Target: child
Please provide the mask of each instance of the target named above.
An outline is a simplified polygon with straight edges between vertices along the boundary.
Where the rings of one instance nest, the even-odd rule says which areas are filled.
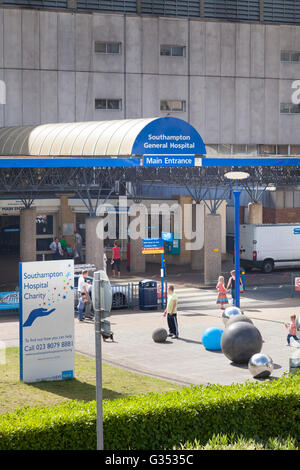
[[[224,278],[223,276],[219,276],[218,281],[216,288],[218,292],[217,302],[216,303],[220,305],[221,305],[221,310],[224,310],[225,308],[224,304],[228,304],[228,300],[226,295],[227,291],[226,287],[225,286]]]
[[[286,323],[285,326],[288,330],[287,341],[287,346],[290,346],[290,338],[293,337],[295,341],[299,342],[299,340],[296,335],[296,315],[291,315],[290,319],[291,321],[290,323]]]
[[[231,289],[232,303],[234,306],[235,302],[235,281],[236,283],[235,274],[235,270],[232,270],[230,273],[231,276],[230,277],[227,286],[227,292],[230,288]],[[240,291],[242,288],[242,282],[240,278]]]
[[[83,316],[84,306],[88,301],[86,297],[87,294],[83,293],[81,293],[81,295],[78,306],[78,315],[79,321],[83,321]]]

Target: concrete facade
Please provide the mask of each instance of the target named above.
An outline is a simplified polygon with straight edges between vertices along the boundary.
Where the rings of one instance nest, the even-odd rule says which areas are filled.
[[[204,233],[204,283],[207,285],[216,285],[218,278],[222,270],[221,241],[221,218],[219,214],[208,214],[205,216]]]
[[[33,261],[37,259],[42,259],[43,255],[49,258],[50,254],[49,245],[55,237],[64,237],[70,248],[74,248],[74,234],[76,230],[81,233],[85,241],[84,251],[87,262],[94,264],[101,269],[103,262],[103,243],[108,258],[111,259],[111,246],[114,239],[120,237],[119,241],[121,248],[121,259],[125,262],[127,255],[127,231],[137,233],[130,240],[130,263],[132,272],[141,272],[145,271],[146,262],[160,264],[161,260],[160,255],[142,255],[142,237],[160,237],[159,228],[161,224],[163,231],[170,231],[180,236],[180,254],[166,254],[167,265],[191,266],[192,269],[202,271],[204,267],[204,220],[208,212],[203,202],[197,205],[193,203],[191,196],[182,196],[171,199],[146,199],[137,204],[131,199],[127,199],[127,211],[122,215],[122,219],[127,225],[125,237],[121,238],[121,227],[119,222],[119,231],[108,239],[101,240],[101,221],[101,217],[89,217],[88,209],[82,200],[70,194],[58,194],[52,198],[35,199],[30,209],[23,209],[21,200],[7,199],[0,199],[0,228],[20,223],[20,252],[22,260]],[[220,222],[220,253],[226,257],[226,201],[220,205],[218,211]],[[51,230],[36,232],[36,219],[46,219],[47,215],[51,217]],[[118,199],[109,199],[105,204],[112,207],[117,207],[120,202]],[[43,250],[38,250],[38,246],[44,246]]]
[[[33,228],[35,228],[36,220],[36,208],[24,208],[20,213],[20,261],[25,262],[30,262],[36,260],[36,235]]]
[[[266,24],[207,20],[199,18],[172,18],[111,13],[101,13],[36,10],[8,7],[0,7],[0,80],[4,80],[7,92],[6,105],[0,105],[0,126],[7,126],[43,123],[149,117],[166,115],[160,109],[160,100],[185,100],[185,111],[170,113],[188,121],[195,126],[207,144],[300,144],[299,133],[300,115],[280,115],[280,102],[291,102],[292,82],[299,79],[299,63],[280,63],[280,50],[300,51],[300,27],[295,25]],[[117,42],[121,44],[120,54],[100,54],[94,52],[94,41]],[[95,98],[109,98],[122,100],[121,110],[95,110]],[[185,46],[184,57],[160,56],[160,44]]]

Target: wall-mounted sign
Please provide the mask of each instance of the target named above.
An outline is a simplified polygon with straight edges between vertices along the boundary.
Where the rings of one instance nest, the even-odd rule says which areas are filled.
[[[197,155],[205,155],[206,151],[204,143],[197,130],[190,124],[182,119],[171,117],[163,117],[155,119],[146,125],[137,136],[133,145],[132,150],[132,155],[140,155],[149,157],[149,159],[144,158],[144,165],[171,166],[194,166],[195,162],[194,157]],[[151,158],[157,155],[157,159]]]
[[[33,382],[45,380],[60,380],[74,377],[74,260],[59,260],[57,261],[32,262],[20,263],[19,268],[20,311],[20,379],[25,382]]]
[[[174,233],[168,232],[162,232],[161,235],[162,239],[167,242],[172,242],[174,237],[173,234]]]
[[[195,167],[195,156],[184,156],[156,155],[148,156],[143,156],[143,166],[148,167],[156,166],[163,167]]]
[[[300,291],[300,277],[295,277],[294,280],[294,290],[298,292]]]

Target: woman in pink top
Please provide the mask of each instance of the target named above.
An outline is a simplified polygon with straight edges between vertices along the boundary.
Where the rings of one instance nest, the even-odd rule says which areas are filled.
[[[217,303],[219,305],[221,305],[221,310],[223,310],[225,309],[225,305],[228,304],[228,301],[226,293],[227,293],[227,290],[225,286],[224,278],[225,277],[221,276],[218,278],[218,282],[216,288],[218,292]]]
[[[287,346],[290,346],[290,342],[291,336],[295,341],[299,342],[299,340],[296,335],[296,315],[291,315],[290,319],[291,321],[290,323],[286,323],[285,325],[288,330],[287,341]]]
[[[114,246],[112,249],[112,273],[114,277],[115,275],[116,269],[118,273],[119,278],[120,276],[120,248],[117,243],[117,241],[114,241]]]

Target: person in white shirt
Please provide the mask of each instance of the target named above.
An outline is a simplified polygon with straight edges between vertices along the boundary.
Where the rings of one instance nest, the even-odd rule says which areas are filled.
[[[105,252],[105,248],[104,247],[103,258],[103,269],[106,273],[107,271],[107,256]]]
[[[82,249],[82,238],[81,236],[77,231],[74,236],[74,243],[75,241],[74,248],[74,257],[75,261],[79,261],[78,262],[83,260]]]
[[[91,317],[91,298],[89,293],[90,291],[91,286],[92,285],[87,282],[88,271],[87,270],[83,270],[78,280],[78,291],[80,299],[83,293],[84,295],[85,293],[85,301],[86,299],[85,306],[85,317],[87,318]]]
[[[63,251],[58,237],[56,237],[49,247],[52,253],[54,261],[62,258],[63,256]]]

